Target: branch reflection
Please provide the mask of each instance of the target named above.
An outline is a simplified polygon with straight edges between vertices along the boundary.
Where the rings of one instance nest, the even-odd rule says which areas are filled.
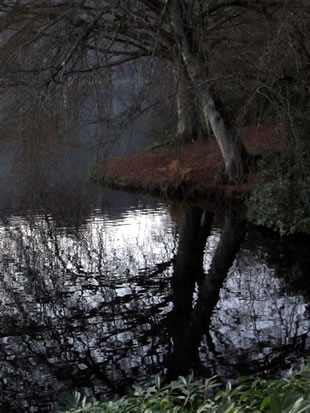
[[[155,375],[161,374],[167,379],[193,371],[198,376],[218,375],[227,378],[246,373],[279,372],[289,364],[304,357],[310,350],[309,333],[310,324],[309,293],[295,286],[307,278],[308,256],[297,240],[293,244],[252,228],[248,228],[233,210],[226,210],[222,216],[188,205],[181,206],[176,218],[178,225],[173,222],[166,203],[112,191],[102,204],[82,209],[75,222],[69,210],[63,215],[64,206],[46,209],[2,214],[0,225],[0,365],[1,408],[5,411],[50,411],[62,392],[78,390],[89,396],[116,396],[124,393],[134,384],[150,384]],[[295,258],[287,259],[288,252]],[[301,252],[294,251],[294,244]]]

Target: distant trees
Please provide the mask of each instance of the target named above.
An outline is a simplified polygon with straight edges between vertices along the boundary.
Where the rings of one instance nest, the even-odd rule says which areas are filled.
[[[12,84],[26,88],[35,84],[38,98],[46,100],[47,93],[61,88],[64,83],[76,76],[98,77],[135,63],[137,70],[142,71],[145,83],[152,78],[153,71],[158,61],[166,61],[174,80],[172,89],[176,89],[176,106],[178,119],[176,131],[180,139],[191,139],[204,134],[210,128],[218,143],[225,161],[225,171],[231,180],[237,180],[246,173],[248,156],[234,125],[232,111],[225,109],[225,103],[230,100],[235,112],[238,98],[247,103],[262,95],[270,87],[269,76],[277,83],[282,76],[271,67],[280,61],[276,42],[286,21],[294,20],[289,26],[295,29],[294,40],[299,37],[300,53],[308,54],[304,31],[292,17],[306,10],[296,2],[261,0],[94,0],[54,0],[26,0],[22,2],[4,0],[0,8],[1,45],[0,56],[0,84],[4,86]],[[264,99],[269,99],[269,91]],[[254,92],[251,97],[248,91]]]

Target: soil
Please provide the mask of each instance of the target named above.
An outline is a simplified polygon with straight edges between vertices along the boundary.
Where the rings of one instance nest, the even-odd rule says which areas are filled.
[[[251,169],[246,182],[230,185],[219,183],[218,171],[224,168],[222,156],[215,140],[208,140],[204,141],[198,141],[176,147],[165,147],[99,162],[94,171],[93,177],[104,184],[121,188],[143,190],[149,192],[165,192],[171,195],[188,196],[197,198],[214,195],[232,198],[241,198],[257,183],[255,169]],[[276,150],[276,125],[247,126],[240,130],[240,136],[248,152],[254,155],[263,154],[267,151]]]

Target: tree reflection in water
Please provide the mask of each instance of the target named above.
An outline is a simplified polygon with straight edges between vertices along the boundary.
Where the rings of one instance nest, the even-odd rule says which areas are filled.
[[[283,363],[305,355],[309,349],[309,328],[308,297],[294,291],[280,260],[271,259],[272,244],[265,248],[266,236],[255,235],[233,211],[226,211],[219,225],[212,213],[187,206],[181,207],[178,229],[171,219],[164,203],[138,201],[131,207],[125,207],[117,213],[103,208],[88,208],[78,225],[67,224],[52,212],[7,214],[0,223],[1,270],[0,291],[0,354],[1,360],[0,381],[2,409],[6,411],[45,411],[52,409],[61,392],[77,389],[88,395],[118,396],[134,384],[149,384],[157,373],[169,378],[192,371],[197,375],[219,374],[224,377],[284,367]],[[296,255],[299,268],[308,268],[300,261],[305,257]]]
[[[210,335],[210,322],[213,311],[219,299],[220,290],[239,248],[244,231],[244,221],[236,216],[232,211],[227,209],[225,215],[224,224],[219,242],[213,255],[209,271],[204,275],[203,262],[204,251],[207,239],[210,234],[213,217],[211,213],[192,207],[189,211],[184,210],[180,228],[179,245],[175,268],[172,282],[174,309],[170,314],[171,336],[173,340],[173,348],[169,364],[171,376],[187,374],[193,363],[199,364],[199,348],[202,337],[205,334],[210,350],[216,353],[216,349]],[[195,284],[198,288],[197,301],[193,304],[193,296]]]

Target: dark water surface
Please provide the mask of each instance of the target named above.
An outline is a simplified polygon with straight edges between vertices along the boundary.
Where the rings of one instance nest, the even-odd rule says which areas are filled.
[[[90,183],[66,195],[40,192],[40,202],[35,198],[28,202],[1,203],[0,228],[0,404],[2,412],[35,412],[52,411],[64,392],[79,391],[88,396],[117,397],[136,384],[148,385],[157,374],[167,379],[192,372],[200,378],[216,374],[223,378],[252,373],[266,374],[283,373],[293,364],[301,362],[310,352],[309,275],[309,238],[282,239],[268,231],[263,231],[245,224],[235,211],[222,211],[216,214],[183,205],[174,205],[150,197],[103,189]]]

